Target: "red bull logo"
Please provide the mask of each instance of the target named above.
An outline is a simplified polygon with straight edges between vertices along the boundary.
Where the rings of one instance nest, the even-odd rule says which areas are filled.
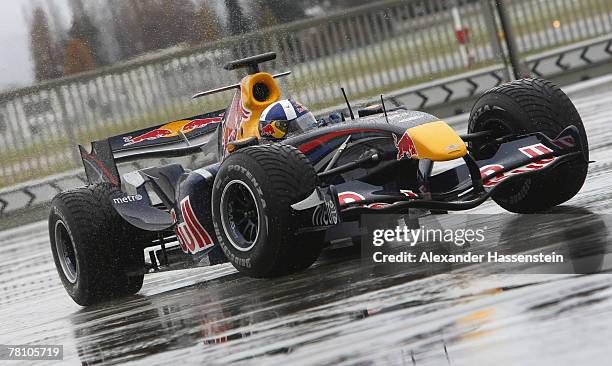
[[[397,135],[393,134],[394,142],[397,149],[397,161],[405,157],[411,158],[419,156],[415,145],[408,132],[409,131],[405,131],[402,136],[398,141]]]
[[[174,132],[168,129],[160,128],[142,134],[138,136],[134,137],[130,136],[124,137],[124,142],[125,142],[124,146],[127,146],[139,143],[145,141],[150,141],[160,139],[158,138],[168,137],[175,134]]]
[[[178,136],[180,132],[186,134],[205,127],[211,124],[221,122],[223,114],[215,117],[203,118],[188,120],[182,120],[171,122],[160,127],[137,136],[130,136],[124,137],[124,146],[128,146],[140,143],[146,141],[153,141],[162,138],[168,138]]]
[[[270,124],[266,124],[261,130],[261,135],[266,136],[273,136],[275,132],[275,131],[272,125]]]
[[[221,116],[209,118],[198,119],[194,119],[188,122],[184,125],[181,128],[181,132],[185,133],[186,134],[195,130],[203,128],[207,126],[212,123],[219,123],[222,118],[222,114]]]

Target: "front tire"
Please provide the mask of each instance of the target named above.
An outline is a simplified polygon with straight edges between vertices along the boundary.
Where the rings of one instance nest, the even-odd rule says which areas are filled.
[[[471,111],[468,127],[468,133],[490,130],[495,132],[500,136],[511,134],[517,135],[540,132],[551,138],[555,137],[568,126],[573,125],[579,129],[585,151],[584,157],[579,157],[558,166],[546,174],[521,178],[505,183],[496,189],[492,197],[495,202],[508,211],[518,213],[530,213],[542,211],[565,202],[575,196],[584,184],[588,168],[588,145],[585,131],[581,118],[572,102],[563,91],[550,81],[539,79],[522,79],[498,86],[486,92],[477,100]],[[471,143],[470,149],[476,160],[491,158],[499,146],[486,147]]]
[[[144,247],[143,242],[146,238],[146,234],[140,230],[131,226],[120,217],[111,204],[111,195],[118,190],[109,184],[105,183],[60,193],[52,200],[49,221],[49,230],[52,253],[59,276],[67,292],[78,305],[87,306],[137,293],[142,286],[144,274]]]
[[[225,160],[216,176],[212,196],[213,220],[216,234],[222,249],[232,264],[241,272],[253,277],[274,277],[299,271],[307,268],[316,261],[323,247],[324,231],[296,234],[299,228],[293,216],[290,205],[306,198],[316,188],[316,174],[313,167],[304,155],[292,146],[280,144],[247,147],[234,152]]]

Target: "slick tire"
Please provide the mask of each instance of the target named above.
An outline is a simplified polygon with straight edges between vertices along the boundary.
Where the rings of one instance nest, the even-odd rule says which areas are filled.
[[[275,277],[303,270],[307,268],[316,261],[322,249],[324,241],[324,232],[320,231],[297,235],[298,225],[292,217],[291,205],[308,197],[316,187],[316,175],[314,169],[305,156],[294,147],[282,144],[274,144],[247,147],[232,153],[223,163],[215,179],[212,196],[213,221],[217,238],[223,251],[230,261],[239,271],[252,277]]]
[[[542,211],[565,202],[573,197],[582,187],[586,177],[588,168],[588,145],[585,131],[581,118],[572,102],[562,90],[549,81],[540,79],[522,79],[498,86],[486,92],[477,100],[470,113],[468,133],[491,130],[501,135],[541,132],[554,139],[565,127],[573,125],[579,129],[586,151],[583,157],[579,157],[558,166],[547,173],[502,183],[491,198],[507,211],[518,213],[530,213]],[[491,157],[499,146],[492,146],[488,148],[474,144],[469,145],[477,160]]]
[[[59,276],[66,290],[77,304],[87,306],[137,293],[142,288],[144,268],[144,242],[150,235],[128,224],[120,217],[111,204],[111,195],[117,190],[111,184],[103,183],[61,193],[52,200],[49,221],[49,230],[52,253]]]

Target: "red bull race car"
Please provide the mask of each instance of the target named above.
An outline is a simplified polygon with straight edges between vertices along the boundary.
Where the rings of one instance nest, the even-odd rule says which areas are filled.
[[[490,198],[508,211],[522,213],[542,211],[571,199],[585,182],[589,161],[587,139],[581,119],[569,98],[556,86],[542,79],[522,79],[495,87],[479,97],[471,111],[467,134],[458,134],[441,119],[424,112],[375,105],[358,111],[358,117],[340,112],[318,120],[299,102],[283,98],[275,79],[290,73],[273,75],[259,70],[259,64],[276,58],[273,52],[230,62],[224,68],[228,70],[247,68],[247,75],[237,84],[197,94],[195,98],[224,90],[237,90],[228,108],[93,142],[90,152],[79,146],[89,186],[61,193],[53,199],[49,220],[51,246],[58,273],[69,295],[80,305],[89,305],[139,292],[146,273],[164,270],[229,262],[241,272],[254,277],[280,276],[308,268],[331,240],[359,235],[359,219],[365,213],[408,213],[412,208],[431,213],[472,209]],[[155,157],[178,157],[197,154],[207,162],[193,171],[177,163],[149,167],[119,174],[119,163]],[[435,173],[434,164],[455,161],[452,167]]]

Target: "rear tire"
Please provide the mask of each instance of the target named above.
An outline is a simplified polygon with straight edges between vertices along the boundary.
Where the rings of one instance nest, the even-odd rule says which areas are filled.
[[[52,200],[49,222],[51,248],[57,271],[66,290],[76,303],[86,306],[136,293],[142,288],[144,273],[144,242],[149,234],[130,225],[121,218],[111,204],[111,195],[118,190],[110,184],[104,183],[60,193]]]
[[[487,130],[497,131],[500,135],[509,134],[523,134],[541,132],[552,138],[556,137],[562,130],[571,125],[577,127],[583,139],[582,143],[586,150],[584,158],[579,157],[556,167],[551,171],[545,174],[517,179],[511,182],[506,182],[498,187],[492,197],[495,202],[508,211],[518,213],[529,213],[542,211],[571,199],[581,188],[586,178],[588,167],[588,145],[585,131],[581,118],[572,102],[562,90],[549,81],[538,79],[522,79],[498,86],[484,93],[475,103],[470,114],[468,129],[469,133]],[[482,151],[478,145],[471,143],[469,147],[477,160],[488,158],[497,150],[496,146]]]
[[[247,147],[234,152],[225,160],[216,176],[212,196],[213,219],[216,235],[223,251],[232,264],[241,272],[253,277],[275,277],[299,271],[307,268],[318,259],[324,243],[324,231],[296,234],[297,226],[290,205],[304,199],[313,192],[316,186],[316,174],[313,167],[304,155],[292,146],[280,144]]]

